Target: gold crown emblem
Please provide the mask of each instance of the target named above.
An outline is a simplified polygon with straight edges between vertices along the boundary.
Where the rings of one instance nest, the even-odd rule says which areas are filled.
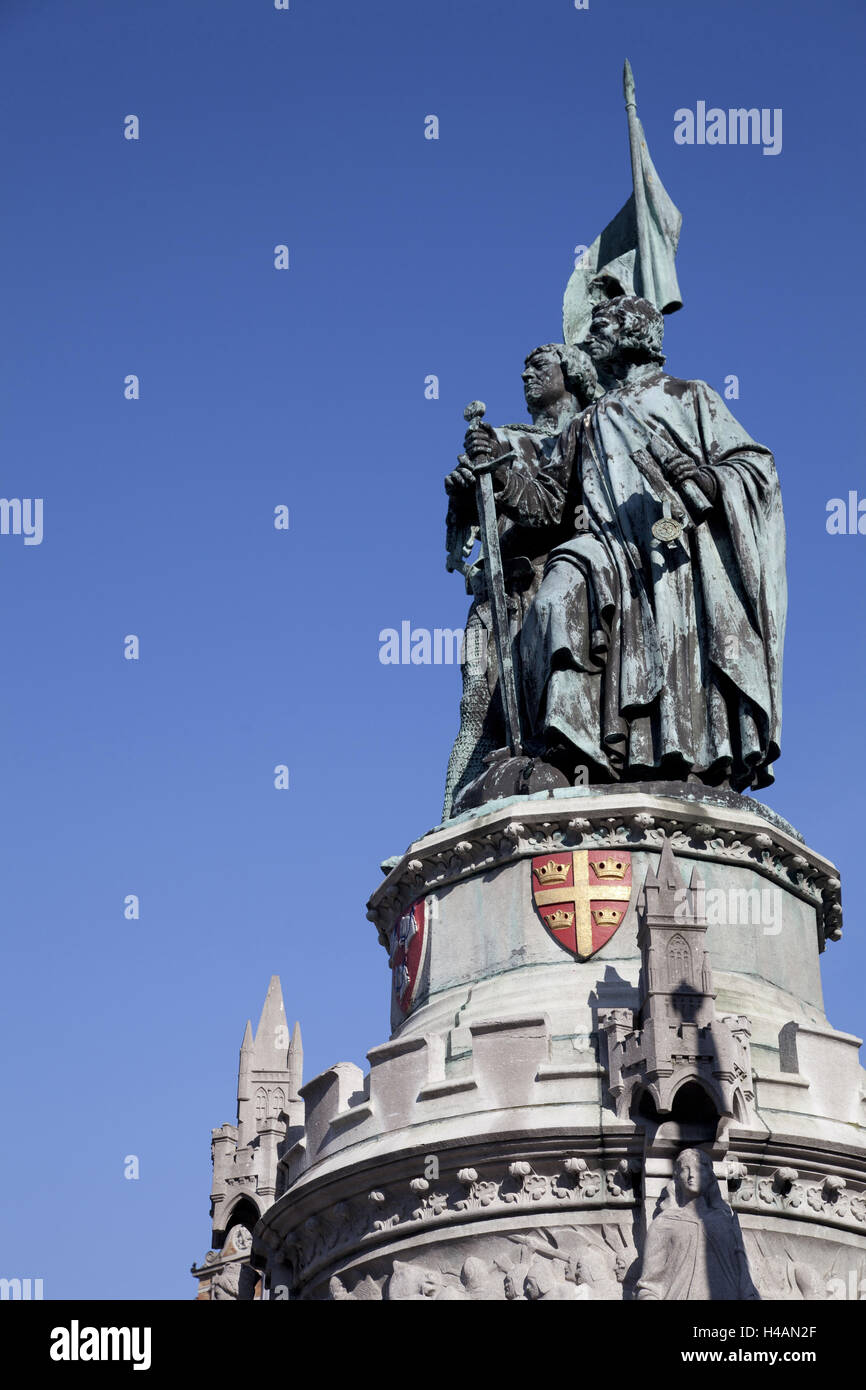
[[[623,879],[626,871],[626,864],[624,860],[612,858],[595,861],[590,861],[596,877],[600,879]]]
[[[546,917],[547,924],[551,929],[568,928],[572,926],[574,921],[574,913],[570,911],[562,909],[558,909]]]
[[[620,909],[614,908],[601,908],[592,910],[592,916],[597,926],[614,926],[618,925],[622,918],[624,912]]]
[[[535,868],[534,872],[540,885],[564,883],[568,876],[570,867],[568,863],[558,863],[551,860],[546,863]]]

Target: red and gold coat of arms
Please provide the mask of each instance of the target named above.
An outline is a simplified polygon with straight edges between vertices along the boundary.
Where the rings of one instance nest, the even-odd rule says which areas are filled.
[[[531,864],[532,892],[536,910],[555,941],[579,961],[587,960],[611,939],[625,917],[632,891],[632,869],[630,853],[614,850],[595,849],[558,852],[533,858]]]

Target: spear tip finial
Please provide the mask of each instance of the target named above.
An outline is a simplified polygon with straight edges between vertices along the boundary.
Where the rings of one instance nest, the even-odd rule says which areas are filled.
[[[626,105],[635,105],[635,87],[632,69],[628,59],[626,57],[623,72],[623,88]]]

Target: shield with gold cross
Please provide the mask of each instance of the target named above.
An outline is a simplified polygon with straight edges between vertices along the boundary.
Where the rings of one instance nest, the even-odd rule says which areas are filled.
[[[555,941],[577,959],[586,961],[613,936],[625,917],[632,891],[632,869],[630,853],[615,850],[591,849],[558,852],[533,858],[531,868],[533,898],[537,912]]]

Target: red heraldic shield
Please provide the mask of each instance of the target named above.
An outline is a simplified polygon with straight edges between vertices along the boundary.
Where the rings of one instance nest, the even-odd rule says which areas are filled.
[[[426,948],[427,928],[426,899],[419,899],[406,910],[392,929],[390,963],[392,968],[394,993],[402,1013],[408,1014],[414,999]]]
[[[631,854],[620,850],[591,849],[558,852],[533,858],[531,865],[532,891],[536,910],[555,941],[576,959],[587,960],[611,939],[625,917],[632,891]]]

